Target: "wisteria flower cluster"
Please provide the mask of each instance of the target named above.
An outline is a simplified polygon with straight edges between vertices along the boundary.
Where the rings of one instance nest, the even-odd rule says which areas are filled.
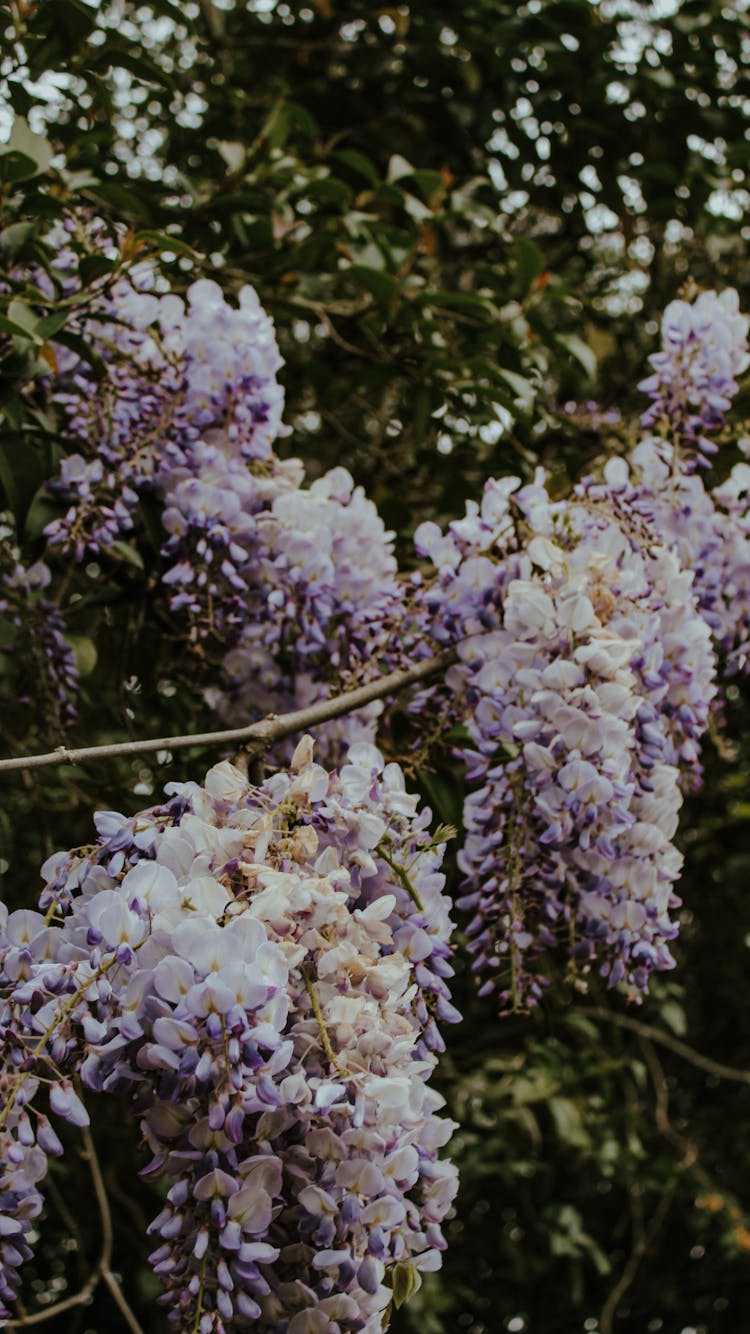
[[[406,791],[401,771],[368,745],[354,746],[339,774],[316,765],[309,737],[296,748],[291,767],[255,788],[227,761],[210,770],[204,786],[170,784],[166,804],[128,819],[108,811],[97,815],[98,844],[49,859],[40,912],[6,913],[0,924],[0,971],[3,1107],[0,1123],[0,1312],[7,1315],[40,1201],[46,1154],[60,1149],[47,1117],[34,1106],[39,1068],[53,1072],[50,1111],[80,1126],[88,1120],[78,1089],[121,1097],[130,1105],[153,1156],[143,1175],[168,1182],[166,1202],[149,1229],[156,1245],[151,1259],[175,1327],[211,1332],[251,1326],[287,1334],[315,1331],[379,1331],[400,1278],[440,1266],[441,1226],[455,1193],[455,1171],[439,1155],[453,1129],[428,1081],[441,1045],[435,1021],[457,1019],[448,995],[450,918],[440,868],[443,846],[426,832],[430,817]]]
[[[701,292],[694,301],[676,300],[668,305],[662,318],[662,348],[649,358],[654,371],[638,386],[651,397],[653,403],[641,419],[645,427],[662,426],[665,434],[677,436],[684,446],[692,447],[704,467],[708,456],[716,453],[717,446],[710,433],[723,426],[726,412],[737,389],[737,376],[750,365],[747,338],[750,321],[740,314],[738,294],[733,288],[718,294],[714,291]]]
[[[404,616],[405,590],[399,579],[391,538],[375,508],[345,468],[339,466],[305,489],[288,489],[257,519],[260,538],[255,582],[263,601],[252,618],[246,611],[238,641],[225,657],[226,688],[211,692],[209,698],[223,717],[247,717],[281,707],[302,707],[327,694],[326,675],[360,684],[379,666],[382,671],[400,664],[400,654],[393,642]],[[343,723],[326,725],[325,733],[332,743],[339,740],[372,740],[382,706],[374,704]]]
[[[471,746],[463,750],[470,778],[478,784],[468,795],[465,811],[466,839],[458,860],[467,880],[461,905],[471,911],[470,948],[485,991],[497,991],[503,1008],[537,1003],[543,985],[532,960],[553,948],[564,952],[572,969],[584,977],[594,959],[608,979],[644,988],[650,970],[672,966],[668,943],[677,932],[669,916],[681,860],[672,842],[681,801],[680,766],[694,768],[715,688],[709,632],[694,603],[691,579],[669,550],[635,544],[613,516],[617,469],[611,484],[584,486],[573,501],[550,502],[541,477],[523,489],[517,479],[488,484],[483,501],[441,536],[432,524],[417,531],[417,543],[437,564],[438,578],[426,591],[427,608],[441,626],[457,617],[460,665],[451,671],[449,683],[465,700]]]
[[[750,635],[750,469],[745,462],[736,463],[726,481],[708,491],[703,476],[681,465],[679,446],[649,435],[634,448],[625,469],[621,466],[618,499],[623,515],[628,515],[635,531],[643,520],[670,546],[684,569],[693,571],[694,589],[702,615],[710,629],[727,675],[747,668]]]
[[[700,781],[700,742],[716,692],[713,641],[730,670],[744,665],[750,627],[747,465],[737,466],[726,484],[709,491],[693,468],[696,449],[706,452],[747,361],[747,327],[734,293],[709,293],[668,307],[654,375],[643,385],[654,401],[643,421],[660,429],[643,437],[627,460],[613,459],[600,479],[586,478],[567,500],[551,503],[541,476],[524,488],[516,477],[493,480],[444,535],[435,523],[422,524],[416,535],[418,553],[434,562],[436,574],[419,585],[415,615],[387,533],[374,507],[342,467],[305,487],[302,464],[273,454],[284,399],[275,376],[281,362],[272,327],[249,288],[234,309],[211,280],[192,284],[185,299],[159,292],[149,268],[111,293],[96,337],[113,352],[106,411],[86,376],[66,396],[72,429],[96,456],[66,459],[60,485],[76,482],[79,497],[61,524],[82,541],[90,501],[110,539],[130,525],[139,487],[152,486],[163,502],[165,577],[173,609],[188,614],[197,637],[210,634],[222,645],[225,676],[206,696],[221,717],[234,720],[321,699],[334,683],[359,681],[437,643],[457,645],[462,664],[450,676],[452,719],[467,722],[473,745],[463,755],[478,786],[466,802],[467,843],[462,853],[476,966],[509,1004],[538,1000],[540,985],[524,961],[561,943],[580,978],[596,958],[606,977],[642,988],[652,968],[671,966],[673,886],[681,863],[672,843],[682,790]],[[373,741],[381,704],[326,729],[330,754],[354,740]],[[90,472],[113,467],[126,461],[117,501],[102,508]],[[557,712],[576,710],[567,734]]]
[[[228,470],[232,459],[268,461],[272,442],[282,429],[283,391],[275,375],[281,363],[273,327],[251,287],[241,289],[238,308],[226,302],[218,285],[208,279],[192,283],[185,300],[171,293],[156,293],[153,269],[142,265],[115,287],[85,321],[84,329],[105,363],[107,375],[97,382],[87,363],[64,358],[62,367],[67,373],[55,396],[67,413],[67,430],[83,451],[69,456],[52,491],[70,501],[70,510],[46,528],[49,542],[77,555],[98,554],[131,530],[139,491],[150,486],[182,512],[186,529],[196,525],[205,542],[206,499],[216,501],[206,476],[207,494],[201,498],[179,484],[209,471],[212,447],[226,453]],[[244,463],[236,475],[245,478],[248,470]],[[216,571],[228,555],[223,550]]]
[[[142,265],[129,280],[121,280],[86,326],[107,367],[107,378],[97,384],[83,362],[71,366],[57,397],[67,411],[69,432],[81,448],[63,461],[59,478],[49,487],[69,508],[45,528],[49,543],[78,560],[112,550],[135,529],[140,496],[152,492],[162,505],[164,580],[171,608],[188,619],[194,641],[210,640],[224,653],[225,681],[211,687],[210,701],[221,715],[250,717],[272,707],[302,705],[325,695],[333,679],[360,679],[394,660],[390,644],[405,609],[391,539],[374,507],[344,468],[337,468],[305,488],[301,462],[277,458],[272,443],[287,430],[282,426],[283,392],[276,373],[282,364],[272,325],[251,287],[241,289],[238,308],[229,304],[215,281],[201,280],[190,285],[186,299],[156,291],[153,270]],[[331,739],[373,738],[379,709],[375,705],[350,725],[331,729]]]
[[[664,434],[644,436],[628,459],[611,459],[601,479],[585,478],[564,501],[550,502],[541,472],[530,486],[513,477],[487,483],[483,498],[443,533],[435,523],[422,524],[415,535],[418,552],[432,561],[436,574],[425,582],[421,603],[434,641],[457,642],[460,661],[448,681],[463,704],[472,745],[461,751],[474,784],[465,804],[466,841],[458,859],[465,876],[463,906],[470,911],[469,944],[485,992],[497,992],[502,1008],[537,1004],[547,971],[539,956],[561,951],[580,985],[594,962],[612,985],[624,978],[634,990],[645,988],[650,970],[673,966],[668,942],[678,933],[669,911],[680,904],[673,889],[682,861],[673,843],[684,788],[700,783],[700,746],[716,695],[717,648],[732,670],[745,664],[748,638],[748,467],[737,464],[727,483],[709,492],[693,469],[696,447],[708,449],[686,407],[699,408],[701,433],[717,429],[748,360],[746,322],[732,292],[672,304],[664,319],[665,350],[651,359],[659,373],[643,385],[656,400],[644,422],[660,421]]]

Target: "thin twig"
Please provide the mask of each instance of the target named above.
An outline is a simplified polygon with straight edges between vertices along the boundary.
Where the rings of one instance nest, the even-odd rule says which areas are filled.
[[[100,1217],[102,1239],[99,1260],[86,1281],[77,1292],[45,1309],[6,1322],[6,1328],[25,1328],[41,1323],[77,1306],[86,1306],[101,1280],[106,1284],[132,1334],[145,1334],[125,1298],[118,1281],[111,1269],[113,1242],[113,1232],[110,1208],[101,1169],[90,1130],[86,1127],[82,1131],[84,1146],[84,1156],[88,1164]]]
[[[655,1091],[655,1121],[658,1131],[681,1153],[678,1169],[689,1170],[707,1195],[714,1194],[722,1196],[722,1192],[701,1164],[698,1145],[676,1129],[669,1116],[669,1093],[665,1073],[649,1040],[643,1040],[641,1045]],[[729,1199],[723,1196],[723,1208],[735,1226],[745,1226],[745,1220],[741,1209]]]
[[[629,1194],[633,1242],[630,1254],[617,1281],[609,1293],[600,1312],[598,1328],[601,1334],[612,1334],[614,1321],[619,1303],[634,1281],[642,1262],[666,1219],[676,1188],[674,1179],[664,1191],[646,1227],[645,1224],[641,1188],[637,1182],[630,1182]],[[650,1069],[656,1096],[655,1120],[660,1133],[666,1133],[665,1126],[671,1127],[668,1116],[668,1095],[666,1081],[650,1041],[642,1038],[641,1046]],[[684,1150],[680,1168],[690,1165],[693,1161],[686,1148],[688,1141],[681,1141],[680,1146]]]
[[[618,1304],[635,1279],[639,1268],[652,1242],[661,1228],[671,1205],[675,1187],[673,1182],[664,1192],[650,1219],[647,1227],[642,1230],[637,1225],[634,1229],[636,1234],[634,1244],[627,1262],[619,1279],[609,1294],[601,1311],[599,1319],[599,1334],[612,1334],[614,1318]]]
[[[266,749],[277,741],[349,713],[441,672],[456,660],[455,650],[449,650],[409,667],[386,674],[371,682],[341,694],[280,715],[272,714],[257,722],[244,727],[198,734],[156,738],[69,749],[63,745],[48,753],[0,760],[0,772],[31,769],[64,764],[75,764],[119,756],[129,756],[164,750],[170,751],[190,747],[244,743],[253,751]]]
[[[650,1040],[644,1038],[641,1042],[641,1049],[649,1069],[655,1095],[654,1119],[659,1132],[675,1146],[681,1154],[679,1167],[683,1169],[694,1166],[699,1157],[697,1145],[679,1132],[673,1125],[669,1116],[669,1094],[666,1077]]]
[[[102,1172],[91,1133],[87,1127],[82,1132],[86,1155],[99,1210],[102,1228],[102,1246],[99,1264],[99,1273],[108,1288],[132,1334],[145,1334],[126,1300],[119,1283],[111,1268],[111,1263],[113,1244],[113,1232],[110,1207]]]
[[[639,1268],[665,1220],[677,1187],[677,1182],[674,1178],[665,1189],[647,1227],[643,1228],[641,1208],[640,1223],[634,1215],[634,1244],[629,1258],[618,1281],[607,1297],[599,1317],[600,1334],[612,1334],[614,1319],[618,1304],[635,1279]],[[658,1131],[679,1149],[681,1156],[678,1166],[679,1171],[693,1168],[697,1160],[698,1152],[696,1145],[676,1131],[669,1118],[668,1103],[668,1090],[665,1076],[650,1039],[642,1037],[640,1045],[651,1075],[655,1096],[654,1118]]]
[[[663,1032],[655,1027],[603,1007],[592,1006],[576,1011],[582,1015],[608,1021],[631,1032],[644,1039],[660,1044],[696,1067],[716,1077],[750,1085],[750,1071],[727,1066],[702,1054],[689,1045]]]
[[[199,0],[200,9],[211,39],[214,44],[221,46],[225,38],[223,13],[215,8],[211,0]]]

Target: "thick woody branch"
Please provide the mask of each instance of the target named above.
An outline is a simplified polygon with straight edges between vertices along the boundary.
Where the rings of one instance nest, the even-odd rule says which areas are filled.
[[[370,703],[399,692],[409,686],[438,675],[446,670],[456,659],[455,650],[448,650],[409,667],[397,670],[344,693],[280,715],[272,715],[244,727],[197,734],[156,738],[69,749],[63,745],[48,753],[0,760],[0,772],[31,769],[66,764],[76,764],[121,756],[134,756],[163,750],[170,751],[191,747],[231,745],[245,745],[253,752],[261,752],[278,741],[354,711]]]

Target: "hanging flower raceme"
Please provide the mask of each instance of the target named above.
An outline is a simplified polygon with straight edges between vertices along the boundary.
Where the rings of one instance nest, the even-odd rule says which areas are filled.
[[[726,412],[737,389],[737,376],[750,365],[747,338],[750,321],[740,314],[738,295],[734,289],[727,289],[720,294],[713,291],[701,292],[695,301],[675,300],[667,307],[662,318],[662,349],[649,358],[654,372],[638,386],[652,397],[652,404],[641,420],[646,427],[660,426],[666,435],[675,439],[705,465],[705,456],[716,453],[717,445],[710,435],[723,426]]]
[[[107,366],[107,376],[97,383],[82,362],[68,370],[65,392],[58,394],[82,451],[66,458],[51,491],[69,502],[68,511],[46,527],[48,541],[79,560],[112,548],[133,530],[141,495],[152,491],[163,506],[165,581],[171,608],[189,619],[193,639],[208,639],[225,654],[225,682],[210,691],[209,699],[219,713],[247,717],[324,698],[332,681],[358,682],[401,659],[393,641],[404,614],[403,586],[398,580],[391,539],[375,509],[345,469],[337,468],[303,490],[304,470],[299,460],[279,461],[271,447],[282,428],[283,392],[275,376],[281,364],[272,324],[251,288],[241,290],[238,309],[228,303],[216,283],[204,279],[191,285],[184,300],[172,294],[158,295],[154,273],[141,265],[131,281],[121,280],[86,327]],[[327,729],[333,749],[358,737],[372,740],[380,708],[374,705],[352,720]]]
[[[657,533],[660,540],[669,546],[683,568],[692,572],[694,594],[727,674],[746,669],[750,647],[750,468],[744,463],[736,464],[725,482],[709,491],[703,476],[684,467],[677,447],[650,435],[638,443],[627,461],[613,461],[606,469],[611,497],[624,524],[628,525],[635,540],[645,531]]]
[[[158,295],[154,271],[141,265],[130,280],[122,279],[85,323],[85,333],[101,357],[107,374],[97,381],[88,365],[63,359],[67,383],[56,396],[66,409],[70,435],[81,443],[82,452],[68,457],[52,492],[70,500],[70,510],[46,529],[49,540],[81,558],[87,551],[98,553],[131,529],[139,491],[151,486],[183,519],[173,524],[170,554],[189,553],[218,580],[231,580],[221,567],[232,561],[230,537],[239,508],[251,515],[265,500],[248,494],[253,462],[267,473],[272,442],[282,430],[283,391],[276,377],[281,361],[272,324],[249,286],[240,291],[238,307],[230,306],[216,282],[202,280],[191,284],[185,300],[171,293]],[[204,491],[184,484],[197,477],[205,483]],[[234,491],[238,476],[246,481],[239,498]],[[217,530],[214,536],[206,515],[213,519]],[[219,475],[208,477],[211,461]]]
[[[327,696],[332,682],[357,683],[402,664],[403,654],[396,641],[405,614],[405,589],[398,577],[392,534],[387,532],[375,507],[345,468],[335,468],[305,489],[288,489],[259,518],[258,567],[253,571],[254,601],[243,605],[243,622],[238,642],[225,658],[227,689],[210,692],[211,702],[225,718],[246,718],[281,708],[302,707]],[[378,703],[323,728],[322,735],[335,752],[343,741],[372,740],[383,705]]]
[[[171,785],[167,804],[128,820],[111,812],[98,815],[99,844],[48,860],[43,900],[51,925],[39,914],[10,914],[0,956],[9,1112],[4,1123],[20,1169],[0,1194],[4,1236],[20,1235],[22,1244],[1,1252],[6,1308],[28,1249],[19,1216],[37,1211],[42,1159],[25,1169],[25,1107],[33,1094],[33,1057],[59,1072],[63,1083],[53,1085],[52,1108],[80,1125],[85,1114],[67,1077],[76,1069],[86,1089],[122,1097],[132,1106],[153,1156],[144,1174],[168,1182],[166,1202],[150,1229],[157,1246],[151,1258],[175,1326],[211,1332],[251,1326],[281,1332],[379,1330],[392,1299],[441,1262],[441,1225],[455,1192],[455,1172],[438,1157],[453,1125],[437,1115],[443,1101],[427,1084],[440,1044],[434,1019],[457,1019],[448,996],[450,922],[439,869],[443,845],[427,833],[428,812],[419,813],[398,769],[368,745],[353,748],[340,774],[329,774],[313,761],[311,741],[302,741],[290,767],[255,788],[228,762],[211,769],[204,784]]]
[[[437,564],[437,579],[426,584],[425,603],[442,637],[447,626],[459,642],[460,665],[450,673],[449,684],[465,705],[472,746],[462,751],[473,787],[465,806],[466,841],[458,859],[466,878],[463,906],[471,911],[470,948],[485,991],[497,991],[503,1008],[535,1004],[541,995],[540,954],[555,950],[581,981],[595,962],[612,984],[625,978],[632,988],[644,989],[650,970],[672,966],[668,943],[677,932],[670,916],[681,859],[672,842],[682,799],[679,766],[693,770],[715,689],[713,660],[707,627],[697,611],[690,577],[664,547],[632,541],[617,517],[609,486],[585,485],[571,501],[551,503],[541,479],[521,490],[517,479],[489,483],[480,507],[475,505],[443,535],[431,524],[416,531],[417,547]]]
[[[64,637],[66,627],[58,606],[44,594],[51,581],[51,572],[45,561],[37,561],[28,567],[23,564],[14,537],[14,527],[8,515],[0,515],[0,615],[9,630],[1,649],[7,655],[15,677],[16,699],[26,709],[32,710],[36,721],[54,735],[75,721],[79,676],[73,649]]]

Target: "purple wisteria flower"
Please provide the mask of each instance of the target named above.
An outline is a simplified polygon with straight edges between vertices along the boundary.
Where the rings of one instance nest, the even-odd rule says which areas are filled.
[[[387,532],[372,502],[344,468],[336,468],[304,490],[299,487],[282,491],[258,518],[257,566],[247,575],[252,590],[243,601],[243,624],[236,644],[225,657],[228,689],[211,691],[210,700],[223,717],[246,718],[284,707],[301,707],[327,696],[334,682],[358,683],[402,663],[403,652],[394,641],[405,616],[406,586],[399,580],[392,533]],[[351,717],[323,727],[318,735],[334,753],[355,740],[373,740],[382,705],[375,704]]]
[[[692,571],[694,592],[727,674],[747,669],[750,651],[750,471],[746,463],[736,464],[725,482],[709,491],[702,476],[681,465],[679,451],[669,443],[647,435],[633,451],[626,466],[623,460],[608,466],[610,475],[617,480],[611,491],[624,517],[629,515],[635,532],[644,519],[668,544],[686,570]]]
[[[334,682],[357,683],[402,661],[398,637],[404,618],[405,586],[398,578],[392,540],[374,507],[344,468],[337,468],[305,488],[301,462],[276,458],[272,442],[286,431],[282,424],[283,392],[276,375],[282,364],[272,324],[251,288],[241,289],[238,307],[229,304],[216,282],[203,279],[189,286],[185,299],[164,292],[151,267],[140,264],[127,280],[121,279],[87,321],[86,332],[107,365],[107,376],[97,383],[82,362],[68,369],[57,398],[68,414],[69,432],[79,448],[65,459],[49,490],[66,503],[66,510],[44,530],[51,546],[78,559],[112,550],[137,527],[141,495],[149,491],[162,503],[164,584],[172,610],[188,620],[192,642],[207,641],[224,653],[224,680],[209,691],[210,703],[222,716],[243,717],[324,698]],[[332,758],[355,739],[373,740],[380,705],[327,729]]]
[[[272,441],[282,432],[283,391],[276,377],[281,361],[272,324],[251,287],[241,289],[238,307],[229,305],[217,283],[204,279],[191,284],[185,301],[173,293],[160,294],[154,272],[149,265],[139,265],[128,279],[121,279],[86,319],[81,329],[102,358],[108,373],[97,382],[85,362],[73,363],[55,396],[67,412],[69,432],[82,451],[67,458],[50,491],[70,503],[66,513],[49,524],[45,532],[50,542],[79,559],[103,551],[132,530],[139,493],[146,489],[170,498],[181,469],[199,477],[201,469],[192,456],[194,447],[223,452],[229,460],[269,461]]]
[[[666,433],[691,450],[705,463],[705,456],[716,452],[717,447],[710,434],[724,425],[725,414],[737,389],[737,376],[750,365],[747,338],[750,323],[739,311],[739,298],[734,288],[719,293],[704,290],[693,302],[678,299],[667,306],[662,319],[662,349],[649,358],[654,372],[638,385],[652,398],[652,405],[642,417],[642,424],[649,428],[662,424]]]
[[[534,483],[521,489],[517,479],[488,483],[481,505],[469,505],[465,519],[452,523],[444,536],[433,524],[416,531],[417,549],[433,557],[437,577],[424,583],[424,604],[437,638],[458,640],[460,665],[449,672],[448,683],[463,708],[472,744],[462,749],[472,786],[465,804],[466,839],[458,860],[466,880],[461,905],[472,913],[468,943],[485,992],[496,991],[502,1008],[525,1007],[540,1001],[546,968],[541,956],[560,953],[581,985],[594,963],[611,984],[625,979],[633,992],[645,988],[650,970],[673,966],[668,944],[678,930],[670,916],[681,859],[673,843],[682,796],[680,770],[695,771],[715,686],[710,635],[693,595],[692,578],[651,530],[646,543],[635,542],[617,514],[609,486],[586,483],[569,501],[551,502],[539,473]]]
[[[37,1092],[34,1070],[37,1060],[60,1073],[50,1095],[50,1111],[82,1126],[88,1115],[70,1078],[76,1071],[86,1090],[120,1096],[131,1107],[153,1156],[143,1174],[168,1182],[166,1201],[149,1229],[157,1245],[151,1259],[175,1327],[215,1332],[252,1326],[271,1331],[379,1331],[392,1296],[395,1267],[418,1273],[440,1266],[442,1224],[456,1190],[455,1170],[439,1156],[453,1129],[428,1081],[441,1045],[437,1024],[458,1019],[449,997],[451,923],[440,869],[443,847],[397,769],[368,744],[355,746],[338,775],[315,763],[309,737],[297,746],[291,766],[255,788],[226,761],[210,771],[204,784],[171,784],[166,804],[127,820],[113,812],[99,813],[97,844],[48,859],[45,913],[27,912],[1,919],[0,999],[4,1044],[5,1135],[11,1164],[0,1182],[0,1299],[7,1314],[28,1249],[29,1221],[41,1210],[38,1183],[57,1141],[44,1119],[34,1138],[25,1109]]]

